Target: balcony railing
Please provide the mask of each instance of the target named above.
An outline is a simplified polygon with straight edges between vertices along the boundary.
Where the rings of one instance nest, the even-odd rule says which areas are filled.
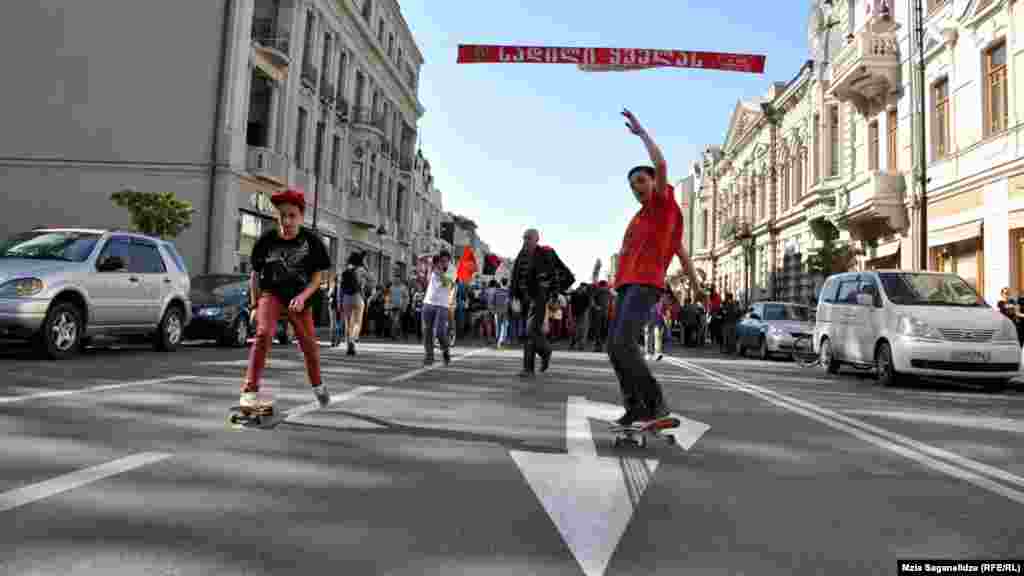
[[[252,39],[262,46],[277,51],[280,55],[284,57],[281,64],[287,65],[289,61],[290,47],[290,39],[287,29],[279,26],[275,18],[257,18],[254,19],[251,33]]]
[[[247,160],[246,164],[247,170],[254,176],[282,183],[286,181],[285,172],[285,161],[283,155],[270,149],[261,147],[249,147],[247,151]]]

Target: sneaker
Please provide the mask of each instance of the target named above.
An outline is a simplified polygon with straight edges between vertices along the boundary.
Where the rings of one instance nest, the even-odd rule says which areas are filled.
[[[450,352],[446,350],[446,351],[443,352],[443,357],[444,365],[446,366],[450,365],[451,361]]]
[[[423,361],[423,365],[426,366],[430,366],[434,364],[435,360],[432,358],[425,358]]]
[[[543,373],[547,371],[549,367],[551,358],[554,352],[549,352],[546,356],[542,356],[541,361],[541,365],[540,372]]]
[[[321,407],[326,407],[330,402],[330,396],[324,384],[317,386],[312,388],[315,396]]]
[[[620,426],[631,426],[640,420],[639,410],[635,408],[630,408],[618,419],[615,422]]]
[[[351,356],[355,356],[356,354],[355,344],[352,341],[348,342],[348,343],[346,355]]]
[[[517,375],[522,379],[531,379],[535,378],[535,374],[533,371],[524,369]]]

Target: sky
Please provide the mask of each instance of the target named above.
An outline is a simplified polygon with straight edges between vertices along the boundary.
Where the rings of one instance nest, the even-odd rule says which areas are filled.
[[[667,160],[670,184],[688,175],[689,166],[707,145],[722,144],[736,101],[765,95],[771,82],[789,81],[808,57],[806,27],[810,2],[799,0],[713,2],[706,0],[668,0],[648,3],[581,0],[526,0],[503,2],[409,0],[401,2],[402,12],[424,57],[419,95],[425,111],[419,122],[420,147],[431,165],[436,187],[441,189],[443,208],[476,221],[480,238],[502,257],[514,257],[520,248],[524,229],[538,228],[542,244],[553,246],[579,281],[588,281],[596,258],[603,262],[602,276],[607,272],[611,255],[619,249],[626,226],[639,207],[629,189],[625,174],[633,166],[650,162],[642,141],[627,130],[621,112],[625,106],[635,114],[659,146]],[[579,72],[573,65],[525,64],[456,64],[458,44],[491,44],[668,49],[765,54],[765,74],[679,69],[594,73]]]

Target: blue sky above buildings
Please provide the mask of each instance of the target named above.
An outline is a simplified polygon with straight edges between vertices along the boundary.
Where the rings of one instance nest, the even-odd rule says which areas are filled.
[[[516,2],[474,2],[457,0],[441,2],[402,2],[402,11],[426,60],[421,76],[420,97],[427,111],[420,123],[421,147],[431,164],[437,187],[442,190],[445,208],[473,219],[493,251],[512,258],[519,249],[523,229],[536,226],[541,232],[541,243],[553,245],[581,281],[589,274],[596,257],[606,264],[619,247],[625,227],[638,208],[624,177],[630,167],[648,161],[642,141],[628,132],[619,113],[624,105],[634,112],[664,150],[672,182],[686,176],[689,164],[706,145],[721,143],[736,100],[764,95],[770,82],[791,80],[808,56],[806,31],[809,3],[801,0],[714,2],[703,0],[672,0],[646,3],[573,0],[523,0]],[[512,64],[455,64],[459,43],[626,47],[758,53],[768,56],[764,75],[676,69],[618,73],[583,73],[568,65]]]

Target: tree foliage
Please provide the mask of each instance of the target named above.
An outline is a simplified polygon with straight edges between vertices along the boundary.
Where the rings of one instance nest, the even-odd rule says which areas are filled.
[[[809,272],[821,274],[825,276],[848,271],[854,266],[856,258],[860,252],[852,243],[839,241],[839,230],[830,222],[823,220],[816,220],[811,223],[812,231],[817,239],[822,242],[822,246],[810,254],[807,259],[807,268]]]
[[[178,199],[173,192],[144,192],[128,189],[111,194],[111,199],[114,205],[129,211],[133,229],[139,232],[169,240],[175,238],[191,227],[194,210],[190,202]]]

